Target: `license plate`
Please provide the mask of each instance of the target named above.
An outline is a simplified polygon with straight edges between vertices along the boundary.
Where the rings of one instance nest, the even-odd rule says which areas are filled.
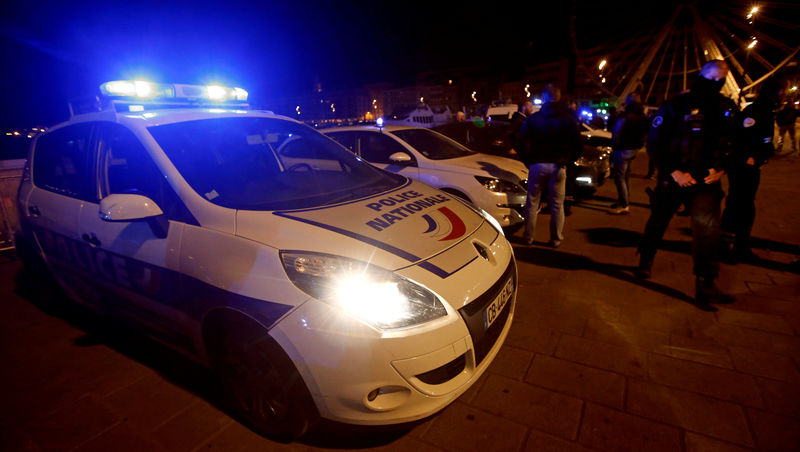
[[[514,288],[513,278],[510,278],[501,291],[495,298],[486,308],[484,311],[484,321],[485,329],[489,328],[499,316],[505,306],[512,296]]]

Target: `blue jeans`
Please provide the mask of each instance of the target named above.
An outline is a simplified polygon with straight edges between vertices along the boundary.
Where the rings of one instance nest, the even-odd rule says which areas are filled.
[[[551,214],[550,227],[550,241],[563,241],[563,229],[565,217],[563,205],[565,196],[566,174],[566,167],[551,163],[538,163],[530,165],[528,179],[528,191],[525,208],[525,220],[524,241],[533,242],[535,235],[535,227],[542,190],[546,187],[548,191],[548,200]]]
[[[619,207],[629,207],[631,162],[634,160],[638,152],[638,148],[633,150],[612,150],[612,174],[617,188],[618,196],[618,201]]]

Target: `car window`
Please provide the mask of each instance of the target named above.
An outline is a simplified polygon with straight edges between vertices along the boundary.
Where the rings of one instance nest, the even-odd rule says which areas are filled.
[[[235,117],[197,120],[148,127],[149,131],[181,174],[196,192],[214,204],[229,208],[251,210],[275,210],[313,207],[355,199],[384,191],[400,185],[406,179],[385,173],[359,160],[352,154],[310,127],[282,119],[254,117]]]
[[[466,156],[474,154],[474,153],[462,145],[440,134],[430,130],[421,128],[417,129],[404,129],[391,132],[394,135],[400,138],[426,157],[435,160],[446,159]]]
[[[92,202],[97,202],[94,172],[94,150],[91,144],[91,123],[80,123],[55,130],[39,137],[33,157],[33,181],[36,186],[64,195]]]
[[[100,128],[100,136],[101,168],[100,177],[103,184],[103,194],[138,194],[146,196],[154,201],[170,219],[193,224],[197,222],[174,191],[167,181],[139,140],[130,130],[118,124],[110,123],[101,123]]]
[[[356,132],[326,132],[326,135],[333,139],[353,153],[357,155],[356,140]]]
[[[360,144],[360,154],[363,159],[371,163],[386,164],[394,163],[388,157],[397,152],[404,152],[413,158],[408,151],[402,145],[392,138],[382,133],[376,132],[363,132],[359,134]]]

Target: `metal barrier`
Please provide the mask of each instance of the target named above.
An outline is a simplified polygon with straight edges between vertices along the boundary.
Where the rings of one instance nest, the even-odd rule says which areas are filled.
[[[15,206],[16,195],[21,180],[23,168],[25,163],[24,159],[17,160],[4,160],[0,161],[0,252],[14,248],[13,237],[13,231],[19,227],[19,220]]]

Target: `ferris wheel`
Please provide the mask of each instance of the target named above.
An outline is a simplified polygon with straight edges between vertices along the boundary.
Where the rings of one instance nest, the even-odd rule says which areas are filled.
[[[759,4],[732,2],[714,6],[713,10],[700,9],[695,2],[679,4],[659,29],[635,36],[622,43],[608,58],[619,59],[612,64],[604,58],[598,62],[583,61],[582,68],[584,73],[590,76],[606,95],[617,98],[617,107],[621,107],[628,93],[639,92],[645,104],[658,105],[666,99],[690,88],[693,79],[705,62],[714,59],[723,59],[729,64],[730,70],[722,90],[723,94],[741,103],[756,93],[761,82],[776,74],[783,78],[798,78],[797,56],[800,49],[800,32],[797,18],[800,12],[800,3],[763,2]],[[792,84],[797,95],[797,79]]]

